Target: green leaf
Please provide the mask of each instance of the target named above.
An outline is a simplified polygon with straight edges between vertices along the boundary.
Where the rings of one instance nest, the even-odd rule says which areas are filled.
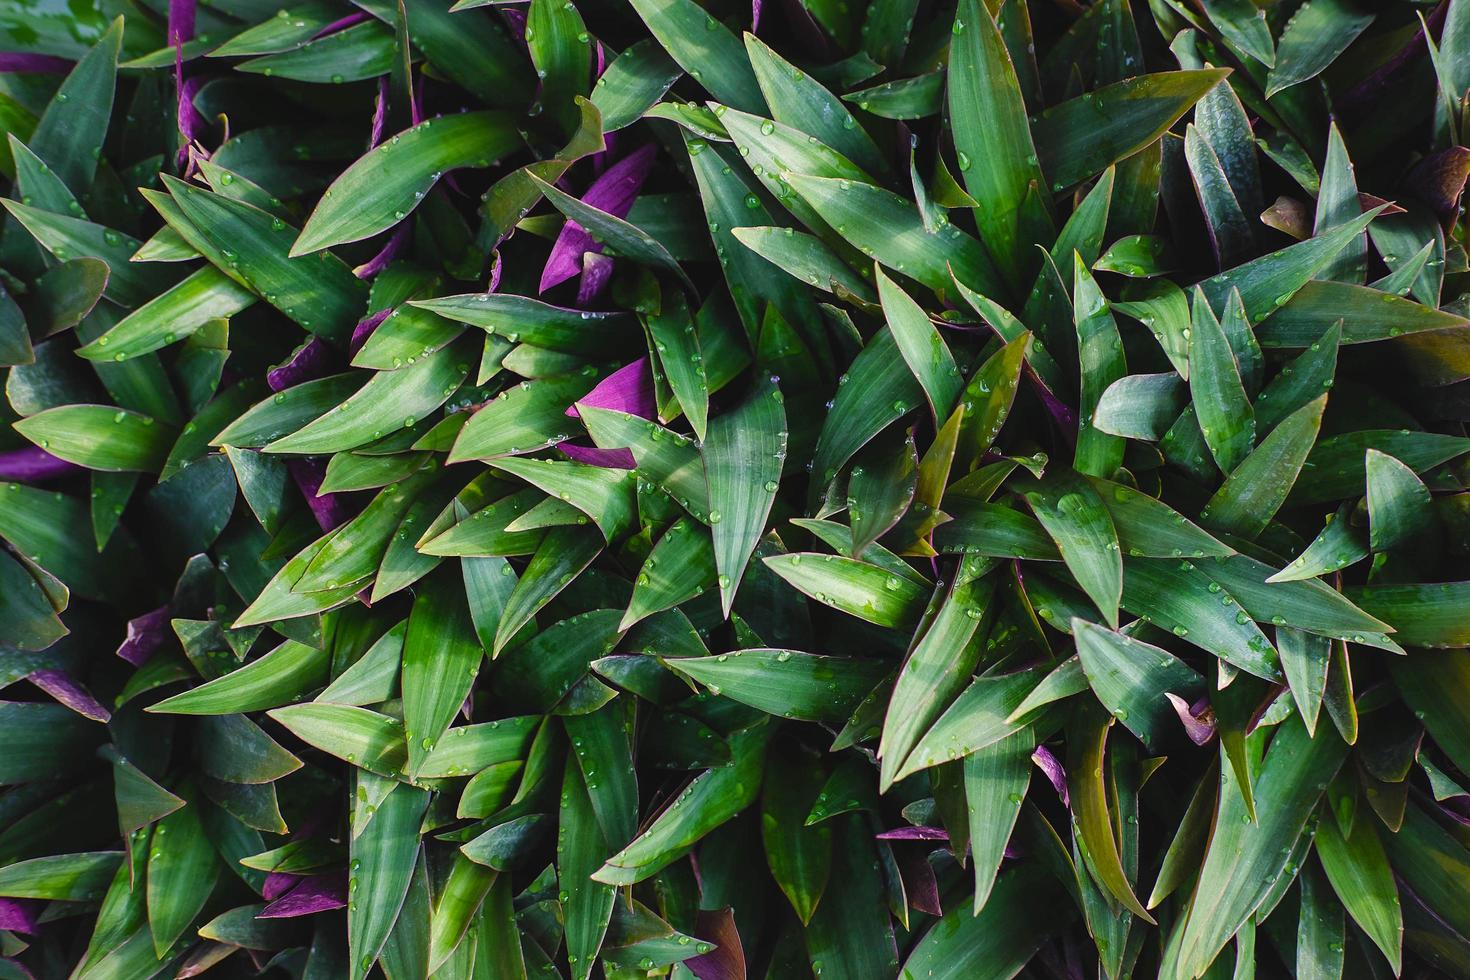
[[[710,503],[709,519],[723,610],[728,615],[748,562],[765,527],[776,492],[786,454],[786,420],[781,391],[773,379],[757,386],[739,406],[714,418],[702,449]]]
[[[147,898],[148,922],[156,954],[160,959],[170,950],[201,911],[214,888],[219,869],[215,851],[199,815],[199,803],[192,803],[163,818],[155,830],[152,838],[147,868]]]
[[[1255,784],[1256,820],[1251,822],[1234,779],[1222,771],[1219,806],[1213,831],[1185,917],[1180,918],[1176,942],[1170,941],[1177,971],[1193,977],[1202,973],[1257,906],[1288,861],[1292,845],[1302,833],[1325,788],[1341,764],[1347,747],[1329,732],[1313,739],[1297,720],[1284,722],[1267,752]]]
[[[361,7],[388,25],[396,25],[399,9],[403,10],[407,23],[412,25],[412,43],[432,64],[457,85],[491,106],[513,107],[519,111],[531,101],[535,90],[521,48],[495,18],[451,12],[450,8],[433,0],[403,0],[401,6],[386,0],[362,0]]]
[[[57,854],[13,862],[0,870],[0,897],[69,901],[96,901],[104,895],[124,855],[118,851],[98,851],[94,852]]]
[[[889,169],[877,146],[856,119],[826,87],[788,61],[752,34],[746,33],[744,39],[747,54],[759,86],[776,121],[813,136],[869,172],[882,173]]]
[[[590,517],[610,543],[633,524],[635,509],[635,483],[629,471],[599,467],[583,463],[513,457],[501,457],[490,462],[496,469],[512,474],[538,488],[548,495],[570,504]]]
[[[1220,324],[1201,292],[1196,291],[1193,303],[1193,327],[1190,340],[1190,393],[1202,433],[1220,469],[1228,476],[1249,456],[1255,444],[1255,418],[1242,381],[1240,367]]]
[[[1110,514],[1096,489],[1078,474],[1054,469],[1038,482],[1022,491],[1034,514],[1055,542],[1068,568],[1110,624],[1117,627],[1119,602],[1123,589],[1123,560],[1117,532]]]
[[[873,289],[835,253],[817,237],[788,228],[765,226],[733,227],[730,232],[738,242],[784,273],[827,292],[834,292],[839,288],[867,302],[873,301]]]
[[[744,47],[732,32],[692,0],[633,0],[633,8],[652,34],[670,55],[693,79],[711,92],[719,102],[745,112],[760,113],[767,108]]]
[[[684,72],[663,51],[655,38],[644,38],[629,46],[608,65],[593,87],[591,101],[601,112],[603,130],[609,132],[619,130],[635,122],[662,97],[668,89]]]
[[[988,674],[975,678],[923,736],[895,775],[898,781],[920,770],[960,759],[1010,736],[1026,726],[1009,721],[1029,691],[1037,684],[1039,670],[1024,670],[1006,674]]]
[[[636,835],[639,808],[637,783],[630,742],[632,721],[629,702],[615,700],[591,713],[565,716],[564,721],[577,763],[581,768],[593,809],[609,844],[626,843]],[[598,860],[599,866],[606,857],[605,852]]]
[[[1115,632],[1079,619],[1073,619],[1072,627],[1082,668],[1094,693],[1105,708],[1152,750],[1162,747],[1177,729],[1178,722],[1164,694],[1171,693],[1192,700],[1202,692],[1204,685],[1201,676],[1167,651],[1124,634]]]
[[[92,188],[114,104],[118,59],[124,32],[124,19],[120,16],[113,20],[107,30],[77,63],[52,97],[33,132],[27,139],[29,147],[37,156],[51,164],[55,172],[78,198],[84,196]]]
[[[682,517],[673,523],[653,547],[635,581],[632,598],[620,624],[619,629],[626,629],[653,614],[676,606],[702,593],[715,583],[717,574],[712,540],[710,534],[686,517]]]
[[[1351,832],[1345,835],[1334,819],[1319,820],[1315,842],[1317,855],[1336,895],[1353,919],[1383,953],[1396,973],[1401,969],[1404,925],[1396,881],[1377,831],[1372,820],[1358,819],[1353,821]]]
[[[264,447],[267,452],[301,454],[342,451],[365,445],[397,430],[410,428],[449,399],[467,377],[470,367],[468,349],[462,341],[431,354],[397,371],[378,372],[362,386],[326,413]]]
[[[1081,473],[1109,479],[1122,463],[1125,444],[1121,438],[1104,433],[1094,423],[1099,403],[1109,386],[1126,375],[1127,369],[1121,338],[1106,299],[1085,266],[1081,254],[1074,252],[1074,318],[1082,380],[1079,427],[1074,467]]]
[[[603,351],[608,341],[631,322],[631,316],[622,312],[590,312],[558,307],[527,297],[508,294],[473,293],[410,301],[409,305],[428,310],[450,319],[480,327],[497,335],[551,350],[573,353],[593,353]]]
[[[1032,121],[1031,130],[1043,172],[1048,176],[1052,190],[1061,190],[1088,179],[1157,140],[1212,87],[1227,76],[1229,70],[1205,70],[1150,73],[1108,85],[1045,110]]]
[[[1304,465],[1312,479],[1293,490],[1289,503],[1318,503],[1356,495],[1366,487],[1366,454],[1369,448],[1391,456],[1416,473],[1421,473],[1470,451],[1470,440],[1462,437],[1403,429],[1377,429],[1351,432],[1326,438],[1313,448]]]
[[[213,438],[210,445],[246,448],[259,448],[300,428],[337,405],[361,387],[362,379],[357,373],[347,372],[309,381],[286,389],[262,401],[240,415]]]
[[[815,553],[778,554],[762,559],[765,565],[793,587],[822,603],[877,625],[896,628],[912,626],[918,620],[927,597],[927,590],[877,565],[845,557]]]
[[[626,448],[633,453],[639,476],[656,484],[694,517],[708,524],[709,510],[709,490],[702,457],[698,449],[688,437],[626,413],[579,404],[578,410],[595,443],[603,449]]]
[[[287,704],[326,681],[329,661],[327,652],[295,641],[287,641],[268,653],[229,673],[160,702],[146,709],[151,712],[174,714],[225,715],[246,711],[259,711]]]
[[[548,532],[505,602],[495,634],[492,655],[497,655],[510,642],[541,608],[563,590],[571,580],[581,573],[602,550],[605,541],[599,532],[580,526],[556,527]]]
[[[349,974],[354,980],[366,976],[382,950],[407,895],[420,848],[418,829],[430,797],[428,791],[402,784],[394,784],[366,828],[351,843],[352,867],[349,889],[355,900],[348,914]]]
[[[320,37],[300,47],[247,60],[236,67],[241,71],[284,78],[309,83],[358,81],[384,74],[391,68],[394,48],[393,34],[378,24],[368,22],[352,25],[343,30]]]
[[[1012,836],[1029,784],[1036,739],[1034,730],[1026,728],[968,755],[963,761],[964,787],[976,884],[973,907],[977,916],[987,907],[993,891],[1006,846]]]
[[[141,243],[125,234],[80,218],[56,214],[7,199],[0,202],[13,218],[58,261],[66,261],[80,256],[102,260],[108,266],[109,274],[104,296],[125,307],[141,306],[177,279],[177,274],[154,266],[129,263]]]
[[[1215,560],[1199,561],[1129,558],[1124,563],[1123,608],[1153,624],[1250,673],[1273,681],[1281,679],[1276,652],[1230,587],[1217,580],[1209,573],[1218,573]]]
[[[1068,788],[1072,804],[1074,829],[1079,847],[1084,848],[1089,869],[1117,903],[1133,914],[1153,925],[1154,921],[1134,894],[1128,874],[1123,865],[1109,810],[1109,795],[1105,785],[1103,764],[1107,738],[1113,719],[1095,707],[1075,715],[1069,734]]]
[[[567,419],[567,409],[592,388],[596,380],[594,370],[587,369],[579,373],[539,379],[509,388],[472,415],[460,431],[449,452],[447,462],[451,463],[531,452],[563,441],[573,434],[574,423]]]
[[[1207,529],[1253,538],[1263,532],[1284,502],[1301,473],[1316,440],[1326,402],[1326,395],[1315,399],[1285,418],[1229,475],[1200,513],[1201,522]]]
[[[1057,888],[1056,881],[1037,866],[1019,865],[1000,875],[983,910],[977,915],[963,903],[954,905],[916,944],[899,974],[902,980],[925,978],[944,980],[984,976],[1009,977],[1023,970],[1054,930],[1064,928],[1075,914],[1074,908]],[[1037,916],[1034,909],[1051,909],[1051,915]]]
[[[670,669],[686,675],[719,694],[779,717],[841,724],[887,672],[889,667],[879,661],[819,655],[781,649],[745,649],[715,656],[671,659],[665,662]]]
[[[791,173],[785,179],[823,220],[859,251],[886,267],[907,276],[942,294],[951,288],[951,266],[955,276],[987,295],[1004,295],[1005,291],[992,261],[979,242],[952,224],[945,224],[932,233],[926,230],[919,212],[909,202],[884,189],[862,181]]]
[[[488,111],[457,114],[431,119],[390,137],[343,172],[324,193],[289,252],[292,258],[340,244],[361,240],[393,226],[416,207],[445,171],[469,167],[486,168],[518,147],[521,140],[507,114]]]
[[[622,256],[641,264],[673,274],[692,292],[693,286],[684,270],[663,245],[643,230],[622,219],[610,214],[567,194],[532,174],[529,179],[562,214],[579,225],[595,240],[612,247]],[[678,2],[692,4],[692,0],[674,0]]]
[[[694,322],[682,294],[666,297],[659,313],[648,317],[646,322],[664,376],[697,438],[703,442],[706,435],[709,395],[709,388]]]
[[[975,216],[980,236],[1009,281],[1017,284],[1033,257],[1024,249],[1025,237],[1036,220],[1022,211],[1033,186],[1045,186],[1019,83],[1003,37],[988,6],[976,0],[963,0],[957,10],[951,43],[948,94],[949,112],[958,163],[967,190],[976,203]]]
[[[1382,210],[1381,206],[1324,233],[1229,269],[1197,284],[1217,314],[1223,312],[1232,290],[1239,290],[1250,325],[1254,326],[1290,301],[1293,295],[1333,262],[1367,227]]]
[[[173,437],[171,429],[144,415],[104,405],[64,405],[44,411],[14,423],[15,429],[32,442],[56,456],[92,469],[108,471],[155,471],[161,467]]]
[[[366,290],[343,262],[328,252],[313,258],[290,258],[288,252],[298,233],[286,223],[250,205],[189,185],[164,175],[163,180],[179,210],[210,250],[204,253],[217,268],[240,281],[307,330],[333,342],[345,342],[363,309]]]
[[[255,295],[211,267],[204,267],[131,313],[101,336],[80,348],[77,354],[97,361],[129,359],[161,348],[193,334],[210,321],[234,316],[255,302]]]
[[[729,737],[733,759],[729,766],[710,770],[697,777],[670,807],[657,817],[638,838],[613,856],[592,876],[593,880],[612,885],[630,885],[650,877],[684,854],[703,837],[753,803],[758,791],[770,726],[762,724],[740,731]]]
[[[772,875],[804,925],[809,924],[828,884],[832,864],[833,832],[830,825],[806,826],[805,819],[821,783],[822,769],[810,756],[776,756],[769,765],[769,774],[763,785],[761,808],[762,837],[768,865]]]
[[[964,386],[959,369],[949,348],[923,309],[878,267],[875,278],[883,312],[890,331],[905,361],[924,391],[934,418],[938,420],[949,416]]]
[[[270,715],[306,743],[369,772],[382,776],[398,776],[406,760],[404,726],[399,720],[364,708],[326,703],[292,704],[271,710]]]
[[[812,463],[813,496],[821,494],[853,455],[892,422],[914,408],[924,396],[923,391],[901,355],[892,333],[887,329],[880,329],[853,361],[823,424]]]
[[[417,590],[402,648],[402,689],[404,721],[408,752],[407,773],[416,775],[445,733],[470,692],[483,655],[457,575],[437,575]]]
[[[557,846],[557,864],[562,881],[569,963],[573,966],[573,976],[579,980],[590,975],[616,902],[616,888],[590,879],[609,856],[610,850],[596,816],[583,775],[574,759],[568,759],[562,785]]]
[[[1372,551],[1382,552],[1410,545],[1434,526],[1434,515],[1429,491],[1411,469],[1390,455],[1370,448],[1366,453],[1366,501],[1370,524],[1369,539]]]
[[[610,653],[621,634],[618,627],[621,610],[601,609],[563,620],[545,629],[524,643],[505,650],[497,661],[495,675],[496,689],[519,704],[547,712],[559,702],[587,672],[592,662]]]

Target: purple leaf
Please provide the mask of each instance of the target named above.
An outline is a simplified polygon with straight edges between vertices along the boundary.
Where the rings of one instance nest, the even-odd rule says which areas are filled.
[[[189,170],[193,169],[193,156],[198,151],[195,145],[205,125],[205,120],[192,101],[203,83],[203,78],[199,76],[184,79],[182,56],[182,47],[176,50],[175,67],[175,78],[178,95],[177,110],[177,125],[181,139],[177,159],[181,167],[187,158],[190,162]]]
[[[66,672],[59,669],[46,669],[32,672],[27,679],[62,705],[91,720],[106,723],[111,720],[111,713],[84,687]]]
[[[37,446],[28,446],[20,449],[0,452],[0,480],[31,484],[48,481],[83,471],[82,467],[55,457]]]
[[[620,218],[626,217],[651,168],[657,149],[656,144],[648,144],[636,150],[609,168],[595,180],[582,197],[584,203]],[[582,255],[588,251],[600,252],[603,248],[575,221],[568,220],[563,226],[552,248],[540,280],[539,290],[543,292],[579,274],[582,268]]]
[[[373,334],[378,327],[392,312],[392,308],[386,308],[369,315],[360,320],[355,327],[349,343],[349,349],[350,355],[355,357],[362,347]]]
[[[699,938],[714,944],[716,949],[685,961],[684,965],[700,980],[745,980],[747,972],[742,943],[737,928],[732,909],[727,907],[719,910],[702,910],[698,912],[694,934]]]
[[[911,847],[904,847],[893,850],[910,907],[937,917],[943,914],[937,879],[927,851]]]
[[[287,893],[274,901],[258,914],[256,918],[287,918],[343,908],[347,906],[345,874],[337,873],[315,875],[305,878]]]
[[[754,34],[758,32],[762,10],[762,0],[752,0],[752,4],[751,33]]]
[[[353,274],[360,279],[369,279],[376,275],[399,255],[410,239],[411,226],[406,219],[400,223],[379,252],[367,262],[353,269]]]
[[[883,840],[928,841],[949,841],[949,834],[944,828],[924,826],[908,826],[882,832],[876,835],[876,839]]]
[[[310,341],[297,348],[288,360],[268,371],[266,376],[267,384],[273,392],[279,392],[285,389],[322,376],[330,358],[330,352],[326,344],[314,336]]]
[[[1184,727],[1186,734],[1195,745],[1201,746],[1209,742],[1215,733],[1215,725],[1212,711],[1206,701],[1202,701],[1192,708],[1182,697],[1167,691],[1164,696],[1169,700]]]
[[[382,141],[385,131],[389,95],[388,76],[379,76],[379,83],[374,105],[374,113],[372,118],[369,144],[370,148],[376,148]]]
[[[49,55],[20,52],[0,52],[0,72],[13,73],[68,73],[75,63],[67,59]]]
[[[652,421],[656,413],[656,402],[651,373],[646,355],[615,371],[602,380],[587,394],[577,402],[591,407],[619,411]],[[565,411],[568,416],[581,418],[577,406],[573,405]]]
[[[1038,746],[1032,754],[1032,759],[1035,765],[1040,768],[1054,788],[1064,806],[1070,806],[1066,780],[1065,768],[1052,752],[1044,746]]]
[[[37,932],[37,915],[42,904],[38,901],[6,898],[0,898],[0,930],[32,935]]]
[[[167,37],[169,46],[181,45],[194,38],[197,8],[197,0],[170,0],[168,12]]]
[[[1459,209],[1459,202],[1470,174],[1470,148],[1455,146],[1434,153],[1419,162],[1410,172],[1405,181],[1407,187],[1414,196],[1426,203],[1443,222],[1452,222]]]
[[[604,289],[610,279],[614,266],[614,260],[599,253],[590,251],[584,253],[582,275],[579,284],[576,306],[585,308],[590,305]]]
[[[261,895],[268,902],[275,901],[293,888],[302,880],[303,876],[284,872],[272,872],[267,875],[261,889]]]
[[[1069,442],[1075,442],[1077,427],[1077,417],[1075,412],[1051,391],[1047,385],[1035,372],[1028,362],[1024,367],[1026,376],[1030,379],[1044,406],[1055,422],[1062,433],[1067,437]]]
[[[347,500],[343,495],[334,493],[317,494],[325,475],[326,462],[316,458],[295,457],[287,461],[288,470],[297,484],[323,532],[332,530],[344,523],[351,515]]]
[[[527,21],[527,14],[525,10],[502,5],[498,7],[499,13],[505,22],[510,33],[522,46],[529,54],[529,46],[525,36]]]
[[[135,666],[142,666],[173,634],[170,626],[171,608],[166,604],[129,621],[125,638],[116,652],[118,656]]]
[[[347,15],[325,26],[313,36],[313,40],[337,33],[350,27],[367,20],[369,15],[363,12],[359,11]]]
[[[624,448],[608,449],[580,446],[566,440],[556,447],[574,461],[595,466],[632,470],[636,468],[636,461],[630,450]]]

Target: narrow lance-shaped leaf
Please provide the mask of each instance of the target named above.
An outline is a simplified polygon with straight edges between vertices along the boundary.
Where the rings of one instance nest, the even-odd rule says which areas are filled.
[[[308,254],[331,246],[364,239],[396,224],[415,209],[445,172],[462,167],[486,167],[516,148],[521,140],[508,115],[489,111],[464,113],[426,120],[410,129],[390,137],[342,173],[324,193],[289,252],[292,257]]]
[[[1255,418],[1242,381],[1240,367],[1220,323],[1201,292],[1197,290],[1192,305],[1192,330],[1190,340],[1190,393],[1202,434],[1221,470],[1228,475],[1250,454],[1255,442]]]

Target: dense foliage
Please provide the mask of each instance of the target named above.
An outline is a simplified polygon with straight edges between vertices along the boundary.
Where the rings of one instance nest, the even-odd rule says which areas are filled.
[[[711,0],[300,0],[0,3],[0,364],[5,364],[0,513],[0,977],[141,980],[202,974],[310,978],[939,978],[1470,975],[1470,336],[1470,279],[1459,200],[1470,168],[1470,0],[1149,0],[786,0],[747,7]]]

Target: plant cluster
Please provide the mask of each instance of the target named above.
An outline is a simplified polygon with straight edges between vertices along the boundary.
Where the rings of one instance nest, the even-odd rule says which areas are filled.
[[[851,0],[298,0],[82,0],[0,5],[0,686],[0,978],[138,980],[159,977],[808,980],[1470,976],[1470,271],[1460,207],[1470,156],[1470,0]]]

